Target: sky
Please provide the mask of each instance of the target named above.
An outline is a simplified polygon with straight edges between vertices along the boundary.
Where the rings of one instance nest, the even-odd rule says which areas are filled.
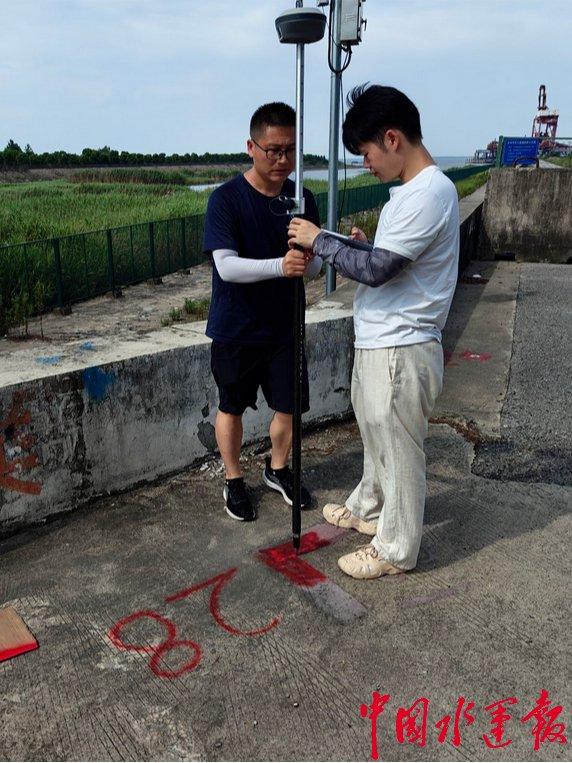
[[[243,152],[251,114],[260,104],[277,99],[295,104],[295,46],[279,44],[273,21],[281,11],[295,6],[292,0],[21,0],[0,0],[0,148],[11,138],[40,152],[62,149],[77,152],[88,146],[148,153]],[[367,0],[364,5],[367,28],[342,82],[345,91],[365,81],[392,85],[404,91],[420,109],[425,146],[436,156],[468,156],[499,135],[530,135],[540,83],[546,85],[548,107],[560,110],[559,135],[572,137],[572,0]],[[328,154],[330,75],[327,65],[326,40],[306,47],[305,88],[305,152]],[[306,0],[305,5],[315,7],[315,0]]]

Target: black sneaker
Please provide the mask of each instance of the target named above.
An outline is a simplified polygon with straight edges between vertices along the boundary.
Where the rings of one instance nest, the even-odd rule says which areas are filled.
[[[266,465],[263,474],[263,480],[268,487],[281,493],[286,503],[291,506],[293,502],[293,473],[288,465],[280,469],[272,469],[270,465],[271,461],[270,457],[266,457]],[[301,489],[301,509],[309,509],[312,500],[309,492],[302,484]]]
[[[226,511],[232,518],[241,521],[254,521],[256,518],[256,512],[253,507],[249,498],[243,478],[239,477],[234,479],[226,480],[223,495],[225,502]]]

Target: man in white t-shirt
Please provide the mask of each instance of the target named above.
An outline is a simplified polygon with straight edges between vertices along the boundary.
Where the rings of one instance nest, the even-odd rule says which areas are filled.
[[[382,183],[399,178],[402,184],[390,189],[390,199],[381,212],[373,247],[368,251],[344,243],[307,221],[295,218],[289,227],[290,243],[308,248],[335,267],[338,272],[359,282],[354,301],[355,357],[352,378],[352,401],[364,447],[363,478],[343,505],[329,504],[322,509],[327,522],[373,536],[368,544],[338,559],[340,568],[350,576],[366,580],[415,568],[421,541],[426,488],[426,465],[423,444],[427,434],[428,420],[442,387],[443,365],[441,335],[450,307],[458,275],[459,229],[458,199],[454,184],[442,173],[423,144],[418,110],[408,97],[394,88],[376,85],[354,88],[348,100],[351,107],[343,124],[343,142],[351,153],[364,155],[364,164]],[[364,232],[354,227],[352,237],[365,242]]]

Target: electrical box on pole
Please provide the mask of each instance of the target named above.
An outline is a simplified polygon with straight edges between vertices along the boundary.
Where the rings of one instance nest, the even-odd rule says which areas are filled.
[[[362,39],[362,33],[366,26],[366,22],[363,18],[363,4],[366,0],[318,0],[318,6],[329,6],[330,32],[328,50],[328,64],[331,72],[330,89],[330,125],[327,228],[331,231],[336,231],[338,227],[338,191],[339,129],[342,74],[348,66],[351,60],[352,46],[358,45]],[[329,294],[336,289],[336,272],[329,262],[326,266],[326,293]],[[342,53],[346,55],[342,64]]]
[[[362,39],[362,31],[366,25],[366,20],[363,19],[363,2],[366,0],[340,0],[341,4],[341,12],[340,43],[349,44],[359,44]]]

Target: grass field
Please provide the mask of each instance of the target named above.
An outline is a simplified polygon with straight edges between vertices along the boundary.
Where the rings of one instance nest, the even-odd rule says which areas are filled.
[[[457,192],[460,199],[469,195],[486,183],[489,173],[487,170],[460,181],[456,182]]]
[[[56,180],[25,184],[0,186],[0,244],[18,243],[155,220],[204,213],[209,192],[196,192],[175,184],[115,183],[111,182],[81,183]]]

